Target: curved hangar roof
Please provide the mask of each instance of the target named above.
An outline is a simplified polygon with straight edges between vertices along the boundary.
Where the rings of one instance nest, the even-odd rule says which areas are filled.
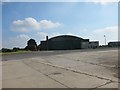
[[[73,40],[85,40],[89,41],[89,39],[84,39],[79,37],[68,35],[63,35],[59,36],[53,37],[47,40],[52,41],[60,41]]]

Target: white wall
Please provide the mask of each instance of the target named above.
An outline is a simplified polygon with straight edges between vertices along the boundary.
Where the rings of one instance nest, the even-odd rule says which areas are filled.
[[[99,46],[99,42],[89,42],[89,48],[98,48]]]
[[[98,48],[99,46],[99,42],[97,41],[93,42],[83,42],[81,43],[81,47],[82,49],[93,48]]]
[[[81,44],[81,48],[84,49],[89,47],[89,42],[82,42]]]

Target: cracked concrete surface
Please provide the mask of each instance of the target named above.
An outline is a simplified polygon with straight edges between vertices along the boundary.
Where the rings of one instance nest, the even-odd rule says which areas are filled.
[[[67,51],[61,51],[61,53],[55,54],[58,51],[54,51],[52,52],[46,51],[47,55],[42,55],[40,54],[43,52],[38,52],[39,55],[35,57],[18,59],[17,60],[13,59],[14,60],[10,60],[4,61],[3,59],[2,66],[2,87],[5,88],[85,88],[94,89],[94,90],[98,88],[118,88],[118,80],[117,76],[118,72],[118,50],[116,49],[112,49],[108,50],[108,49],[102,51],[98,49],[99,50],[84,51],[84,49],[81,53],[81,50],[77,51],[70,51],[70,53]],[[53,53],[51,54],[49,56],[49,53]],[[44,53],[45,54],[45,50]]]

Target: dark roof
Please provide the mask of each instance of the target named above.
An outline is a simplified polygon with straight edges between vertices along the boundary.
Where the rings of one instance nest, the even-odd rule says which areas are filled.
[[[111,43],[120,43],[120,41],[114,41],[112,42],[108,42]]]
[[[68,35],[62,35],[54,37],[53,37],[47,40],[53,41],[57,41],[70,40],[84,40],[84,39],[76,36]]]

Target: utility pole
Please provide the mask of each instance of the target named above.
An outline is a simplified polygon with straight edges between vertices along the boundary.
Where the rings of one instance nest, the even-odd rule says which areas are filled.
[[[47,52],[48,50],[48,36],[46,36],[47,48]]]
[[[104,35],[105,41],[105,47],[106,45],[106,35]]]

